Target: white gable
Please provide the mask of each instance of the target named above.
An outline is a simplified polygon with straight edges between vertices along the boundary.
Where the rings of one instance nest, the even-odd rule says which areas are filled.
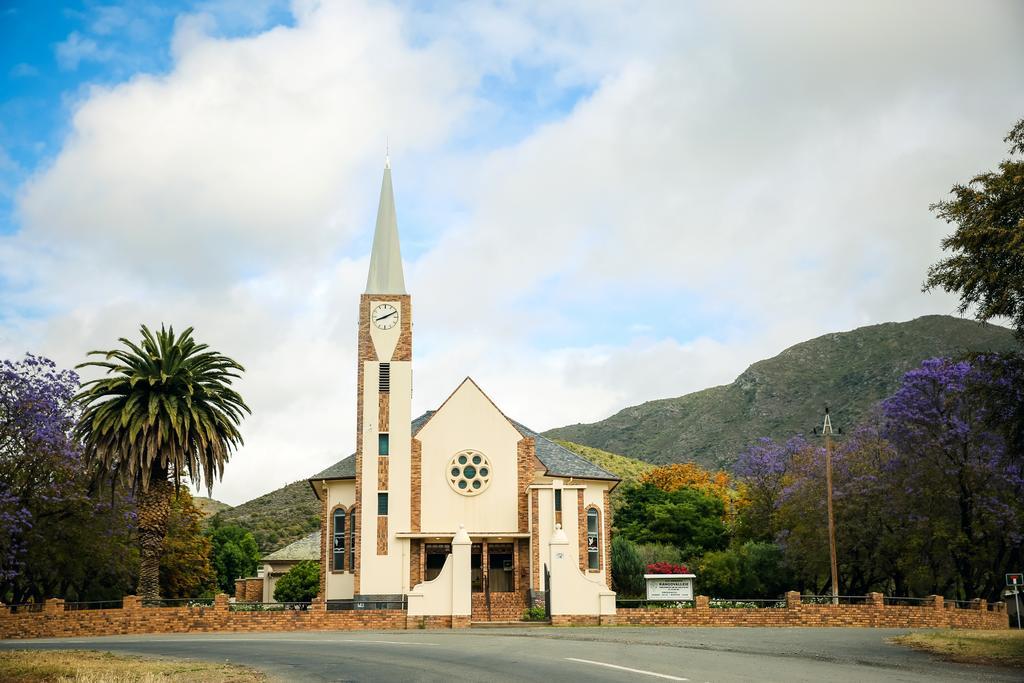
[[[421,476],[422,484],[421,530],[425,532],[455,530],[462,523],[469,532],[516,532],[518,521],[518,503],[517,494],[518,472],[517,445],[522,436],[471,379],[466,379],[415,436],[422,444]],[[464,451],[479,453],[488,465],[488,481],[478,494],[469,489],[461,492],[452,483],[450,475],[454,459]]]

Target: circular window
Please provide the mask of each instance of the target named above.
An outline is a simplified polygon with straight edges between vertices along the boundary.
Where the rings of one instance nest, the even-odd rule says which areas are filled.
[[[452,489],[461,494],[469,496],[476,495],[484,491],[490,483],[491,466],[485,455],[475,451],[464,451],[455,455],[447,467],[448,482]]]

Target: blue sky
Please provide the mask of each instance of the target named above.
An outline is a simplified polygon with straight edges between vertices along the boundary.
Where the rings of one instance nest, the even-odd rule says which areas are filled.
[[[508,413],[537,429],[602,418],[626,406],[729,382],[751,363],[813,336],[869,324],[955,311],[955,298],[919,289],[948,229],[927,210],[954,183],[997,164],[1006,151],[1001,138],[1024,113],[1024,48],[1017,35],[1024,9],[1016,2],[873,2],[827,6],[816,2],[447,2],[205,0],[201,2],[7,2],[0,14],[0,347],[7,358],[36,351],[69,366],[145,324],[195,325],[198,336],[247,365],[242,390],[255,412],[245,425],[246,447],[232,462],[216,495],[234,504],[321,469],[352,450],[355,306],[365,275],[385,146],[390,147],[407,282],[416,304],[416,411],[436,406],[468,374]]]

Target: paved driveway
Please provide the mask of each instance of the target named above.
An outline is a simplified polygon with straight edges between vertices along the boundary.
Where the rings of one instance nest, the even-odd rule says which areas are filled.
[[[881,629],[661,628],[605,628],[472,629],[464,631],[419,631],[211,634],[58,639],[0,642],[2,648],[82,648],[151,655],[168,655],[246,664],[265,671],[279,681],[494,681],[697,681],[1021,681],[1020,671],[951,664],[885,642],[888,637],[909,631]]]

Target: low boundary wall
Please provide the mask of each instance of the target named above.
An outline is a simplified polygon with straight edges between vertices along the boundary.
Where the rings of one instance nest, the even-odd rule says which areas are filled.
[[[619,608],[615,616],[602,618],[600,624],[666,626],[782,627],[866,627],[889,628],[950,628],[984,630],[1009,628],[1003,602],[989,606],[984,600],[975,601],[967,608],[961,608],[952,603],[946,603],[942,596],[931,596],[919,606],[887,605],[881,593],[870,593],[862,604],[809,604],[802,602],[799,592],[788,592],[784,607],[768,608],[713,608],[708,597],[697,596],[693,608]],[[580,617],[568,617],[564,624],[581,624]]]
[[[120,609],[67,610],[62,599],[49,599],[38,612],[14,612],[0,605],[0,639],[211,632],[251,632],[349,630],[397,630],[421,628],[461,628],[469,626],[469,617],[411,617],[402,609],[370,610],[326,610],[323,602],[315,602],[304,610],[289,609],[278,611],[233,611],[226,596],[219,595],[212,606],[142,607],[138,597],[126,596]],[[882,594],[870,594],[863,604],[803,604],[798,593],[786,593],[786,607],[752,609],[736,608],[711,608],[708,597],[696,596],[694,608],[619,608],[614,616],[553,616],[552,625],[693,626],[856,627],[1008,629],[1008,621],[1002,602],[990,606],[979,600],[966,610],[944,602],[941,596],[933,596],[922,606],[885,605]]]

